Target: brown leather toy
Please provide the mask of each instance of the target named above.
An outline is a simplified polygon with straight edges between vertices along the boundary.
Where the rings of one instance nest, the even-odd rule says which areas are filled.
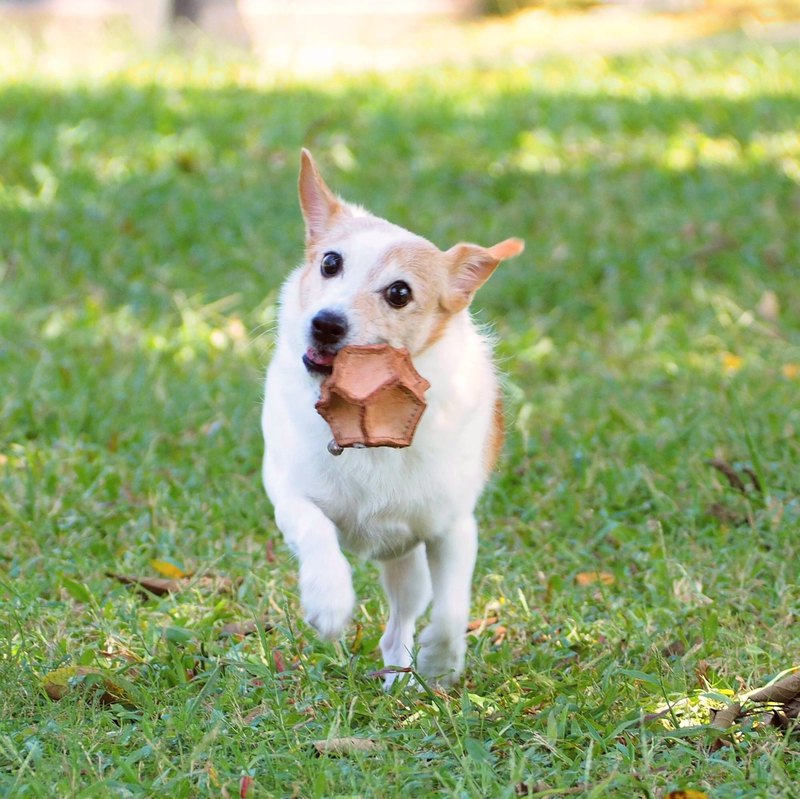
[[[314,407],[331,427],[334,439],[328,447],[332,454],[340,454],[344,447],[406,447],[410,445],[420,419],[426,407],[424,393],[431,384],[416,372],[407,350],[383,345],[346,346],[337,353],[333,363],[333,372],[323,381],[320,398]]]

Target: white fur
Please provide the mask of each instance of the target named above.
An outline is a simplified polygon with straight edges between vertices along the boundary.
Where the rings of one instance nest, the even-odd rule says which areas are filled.
[[[276,351],[267,373],[262,423],[266,446],[263,468],[264,485],[274,507],[277,524],[300,563],[300,592],[306,620],[325,638],[337,638],[351,619],[355,602],[349,563],[341,550],[378,561],[391,612],[381,645],[385,666],[406,667],[412,665],[415,620],[433,600],[430,623],[421,635],[417,666],[421,674],[447,685],[457,680],[463,669],[471,583],[477,547],[477,529],[473,511],[487,477],[487,450],[498,387],[489,347],[465,309],[452,315],[441,338],[414,358],[415,368],[432,384],[426,394],[428,405],[409,448],[347,449],[336,458],[327,451],[331,430],[315,409],[322,377],[307,373],[301,359],[307,345],[309,319],[321,308],[335,308],[347,314],[352,326],[347,343],[369,344],[360,331],[371,327],[358,317],[352,303],[360,291],[375,290],[365,285],[374,266],[391,245],[420,239],[388,222],[382,227],[348,236],[341,244],[347,275],[327,281],[309,308],[301,308],[301,268],[292,273],[282,291]]]

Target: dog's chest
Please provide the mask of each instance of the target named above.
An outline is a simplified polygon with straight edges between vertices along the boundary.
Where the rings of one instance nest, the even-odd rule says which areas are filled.
[[[336,524],[343,547],[356,554],[372,558],[389,558],[402,555],[420,541],[434,534],[443,524],[443,516],[448,503],[442,501],[448,493],[444,472],[436,470],[430,453],[423,455],[410,450],[396,450],[379,448],[368,450],[347,450],[339,457],[324,464],[320,475],[324,480],[317,493],[316,501],[328,517]]]

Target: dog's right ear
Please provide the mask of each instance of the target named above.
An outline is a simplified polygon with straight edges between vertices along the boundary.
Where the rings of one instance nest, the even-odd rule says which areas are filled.
[[[303,147],[301,155],[301,163],[298,184],[300,203],[306,227],[306,240],[308,245],[318,239],[329,226],[334,216],[342,211],[342,204],[326,185],[309,150]]]

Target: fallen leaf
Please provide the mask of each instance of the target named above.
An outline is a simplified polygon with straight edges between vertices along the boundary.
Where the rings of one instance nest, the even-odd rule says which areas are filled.
[[[578,573],[575,577],[576,583],[580,586],[588,586],[597,583],[608,586],[615,584],[615,576],[607,572],[597,571],[589,571]]]
[[[392,674],[413,673],[413,667],[399,667],[389,666],[381,669],[372,671],[367,674],[368,677],[373,678],[383,678]]]
[[[323,740],[316,740],[312,744],[317,753],[321,755],[342,756],[354,753],[372,752],[380,750],[382,748],[376,740],[368,738],[350,737],[340,737]]]
[[[507,628],[502,625],[498,625],[493,631],[492,645],[497,646],[503,643],[507,634]]]
[[[788,718],[792,719],[796,719],[800,718],[800,698],[795,700],[784,705],[785,714]]]
[[[154,577],[140,577],[110,572],[106,572],[107,576],[124,584],[134,586],[147,599],[149,595],[162,596],[180,591],[184,586],[183,582],[169,579]]]
[[[212,763],[207,763],[205,767],[206,774],[207,774],[210,782],[215,788],[220,788],[221,786],[219,779],[218,774],[215,768]]]
[[[739,702],[733,702],[724,708],[716,711],[713,715],[710,726],[715,729],[723,730],[727,730],[735,724],[741,713],[741,706]]]
[[[269,564],[273,564],[276,562],[275,549],[274,539],[271,538],[266,541],[266,559]]]
[[[273,630],[273,626],[267,619],[267,617],[263,617],[260,621],[255,619],[239,622],[230,622],[224,625],[218,633],[218,637],[229,637],[242,638],[246,636],[256,634],[260,627],[265,632],[269,632]]]
[[[468,622],[466,629],[467,632],[471,632],[496,624],[499,620],[499,616],[491,616],[481,619],[475,619]]]
[[[734,468],[730,465],[720,459],[715,459],[707,460],[705,464],[715,469],[725,476],[731,487],[743,494],[747,493],[745,485]]]
[[[749,702],[762,703],[772,702],[786,705],[792,703],[800,698],[800,672],[796,672],[769,685],[748,694],[746,698]]]
[[[106,576],[125,584],[131,585],[138,589],[140,594],[148,599],[150,595],[161,596],[179,592],[189,587],[193,587],[212,593],[232,593],[239,582],[222,575],[207,574],[200,576],[187,576],[177,579],[169,579],[162,577],[148,577],[129,575],[111,572],[106,572]]]
[[[360,623],[356,623],[356,632],[353,641],[350,646],[350,653],[354,655],[359,653],[363,644],[363,625]]]
[[[747,475],[755,490],[759,493],[763,493],[763,489],[759,479],[757,475],[754,470],[746,466],[742,467],[742,471]]]
[[[279,649],[273,649],[272,656],[273,654],[273,662],[277,673],[282,673],[288,670],[287,668],[281,652]]]
[[[705,792],[692,789],[682,789],[680,790],[672,791],[666,795],[664,799],[709,799],[708,795]]]
[[[787,714],[776,711],[773,711],[769,720],[769,725],[780,729],[784,731],[795,730],[797,729],[797,715],[791,716],[787,713]]]
[[[239,793],[240,799],[246,799],[247,796],[253,784],[253,778],[247,775],[241,777]]]
[[[149,562],[150,566],[161,576],[171,579],[180,579],[188,576],[188,573],[172,562],[162,559],[151,559]]]
[[[42,684],[47,695],[54,701],[60,700],[68,693],[75,688],[82,687],[95,689],[99,694],[99,700],[105,704],[119,704],[129,707],[135,706],[132,687],[128,681],[108,671],[94,667],[76,666],[70,666],[57,669],[47,673],[42,678]]]

